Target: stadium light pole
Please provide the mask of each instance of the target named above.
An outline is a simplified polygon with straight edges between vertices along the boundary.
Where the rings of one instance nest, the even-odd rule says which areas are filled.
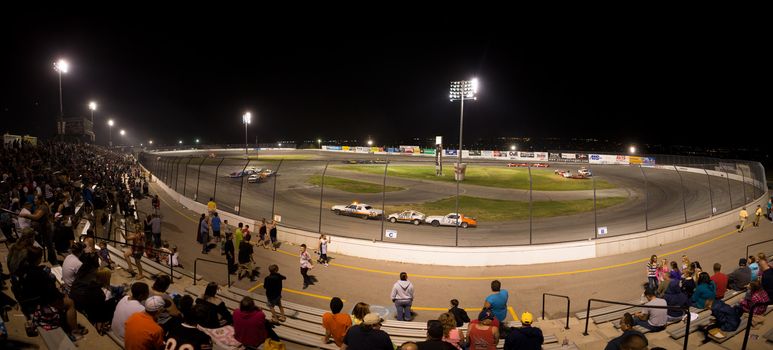
[[[455,215],[457,216],[455,245],[458,246],[458,229],[460,224],[459,203],[459,197],[461,177],[463,137],[463,109],[465,100],[477,100],[476,94],[478,90],[479,83],[477,78],[473,78],[473,80],[451,81],[449,95],[450,101],[460,101],[460,125],[459,138],[458,159],[457,168],[455,172],[457,185],[456,206],[456,210]]]
[[[321,149],[321,141],[322,141],[321,139],[317,139],[318,144],[318,148]]]
[[[111,137],[112,133],[112,128],[114,124],[114,122],[111,118],[107,123],[109,127],[109,148],[113,147],[112,146],[112,141]]]
[[[93,125],[94,119],[94,112],[97,108],[97,103],[93,101],[91,101],[88,106],[91,112],[91,121]]]
[[[635,154],[636,152],[636,147],[632,145],[632,146],[629,147],[629,153],[631,154]]]
[[[247,157],[248,153],[248,126],[251,122],[251,114],[250,112],[246,112],[243,116],[243,122],[245,126],[245,154]]]
[[[372,146],[373,145],[373,141],[372,140],[368,140],[367,143],[368,146]]]
[[[123,129],[122,128],[119,132],[122,137],[124,137],[126,134],[125,130]]]
[[[511,151],[515,151],[516,150],[516,146],[515,145],[511,145],[510,148]]]
[[[57,128],[58,134],[64,134],[64,127],[62,123],[63,121],[63,110],[62,77],[62,73],[66,74],[69,70],[69,63],[64,59],[60,59],[54,63],[54,69],[58,72],[59,84],[59,93],[60,107],[59,122]]]

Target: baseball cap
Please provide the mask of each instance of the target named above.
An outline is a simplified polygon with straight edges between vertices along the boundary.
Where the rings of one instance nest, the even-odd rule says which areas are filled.
[[[747,265],[747,259],[745,258],[740,258],[739,260],[739,264],[740,266],[744,266]]]
[[[363,321],[362,323],[366,325],[373,325],[382,323],[384,321],[380,316],[378,313],[369,313],[364,316]]]
[[[521,317],[521,322],[525,324],[531,324],[533,321],[533,316],[532,314],[528,312],[524,312]]]
[[[160,310],[165,307],[165,303],[162,297],[158,296],[152,296],[148,298],[147,298],[145,302],[145,310],[148,312],[156,312]]]
[[[478,320],[481,321],[488,319],[492,320],[494,319],[494,315],[491,309],[486,309],[482,310],[478,317]]]

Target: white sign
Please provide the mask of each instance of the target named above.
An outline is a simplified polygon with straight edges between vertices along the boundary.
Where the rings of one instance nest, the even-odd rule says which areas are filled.
[[[391,230],[387,229],[386,231],[385,229],[385,237],[395,239],[397,238],[397,231],[395,230]]]
[[[276,222],[281,222],[281,216],[277,214],[276,213],[273,217],[273,221]]]
[[[435,144],[438,145],[442,145],[442,136],[436,136],[436,140]]]
[[[598,235],[601,236],[606,235],[608,232],[607,227],[598,227]]]

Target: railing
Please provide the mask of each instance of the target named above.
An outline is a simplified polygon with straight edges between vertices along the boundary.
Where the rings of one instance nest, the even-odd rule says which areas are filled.
[[[749,256],[749,251],[752,246],[754,246],[770,242],[773,242],[773,239],[769,239],[769,240],[762,241],[754,243],[747,245],[746,250],[746,255],[743,257],[746,258]]]
[[[99,240],[113,243],[115,245],[123,245],[130,246],[133,248],[139,247],[140,249],[153,251],[158,253],[169,254],[168,252],[159,249],[149,248],[142,246],[130,244],[126,242],[121,242],[116,240],[105,238],[97,237],[96,235],[94,236],[95,242]],[[174,283],[174,276],[173,274],[174,270],[174,266],[170,264],[170,270],[169,274],[171,283]],[[81,243],[85,237],[85,235],[82,235],[78,238]],[[127,264],[130,263],[127,259]],[[195,283],[195,277],[194,279],[194,285]]]
[[[583,334],[585,336],[589,335],[588,330],[589,323],[590,317],[590,309],[592,301],[610,304],[630,306],[633,307],[641,307],[653,309],[681,310],[685,313],[686,317],[686,324],[684,340],[683,350],[688,350],[688,344],[689,338],[691,319],[690,314],[690,310],[689,306],[664,306],[646,305],[626,303],[622,302],[598,299],[589,299],[588,302],[586,312],[586,321],[585,328]]]
[[[197,264],[199,261],[203,261],[216,264],[225,265],[226,265],[227,269],[226,273],[227,277],[227,284],[229,288],[231,285],[230,271],[228,271],[228,264],[223,262],[205,259],[203,258],[196,258],[194,262],[194,273],[193,271],[194,276],[197,276]],[[196,285],[196,278],[194,278],[193,281],[193,285]]]
[[[752,326],[753,312],[757,307],[766,307],[769,305],[773,305],[773,301],[767,301],[769,302],[757,303],[752,303],[749,309],[749,314],[747,322],[745,329],[743,344],[741,349],[746,350],[749,336],[751,327]]]
[[[566,321],[565,329],[570,329],[569,325],[570,305],[570,298],[567,296],[548,293],[543,293],[542,296],[542,311],[541,316],[544,321],[545,315],[545,302],[546,296],[551,296],[560,298],[564,298],[567,300]]]

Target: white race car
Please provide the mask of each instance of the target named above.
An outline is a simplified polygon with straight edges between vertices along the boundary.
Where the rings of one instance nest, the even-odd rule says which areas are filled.
[[[413,210],[406,210],[400,213],[395,213],[388,215],[387,219],[392,223],[401,222],[408,223],[412,223],[415,225],[419,225],[426,220],[426,215],[420,212]]]
[[[477,226],[477,220],[474,218],[467,217],[461,214],[450,213],[445,216],[426,216],[425,222],[429,223],[433,226],[453,226],[458,225],[463,228],[471,227]]]
[[[592,172],[588,169],[585,167],[583,167],[578,170],[578,174],[583,176],[586,177],[590,177],[592,176]]]
[[[379,218],[383,216],[383,210],[375,209],[371,206],[367,204],[359,203],[355,202],[349,205],[334,205],[331,209],[335,214],[339,215],[343,215],[359,217],[363,219],[367,219],[371,218],[375,219]]]

